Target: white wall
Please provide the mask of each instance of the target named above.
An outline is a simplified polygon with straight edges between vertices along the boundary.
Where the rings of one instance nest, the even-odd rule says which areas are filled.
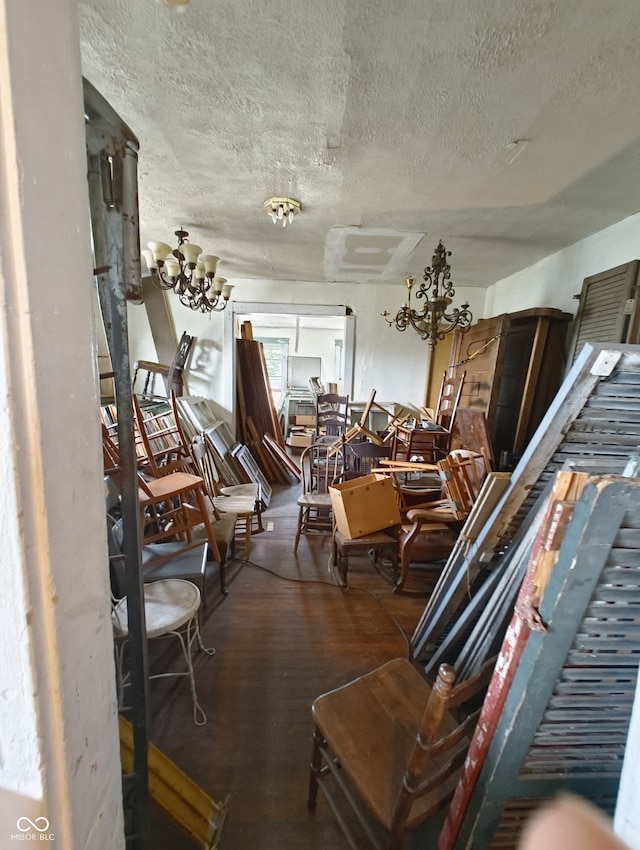
[[[355,367],[353,401],[365,401],[375,388],[379,402],[407,402],[419,405],[424,404],[428,361],[427,344],[412,330],[401,333],[387,325],[380,315],[385,309],[395,315],[405,298],[406,291],[403,281],[393,284],[297,282],[237,279],[228,281],[234,284],[233,299],[245,302],[283,304],[344,305],[350,307],[355,315]],[[171,293],[168,297],[178,336],[185,330],[198,338],[188,379],[190,392],[219,400],[223,398],[222,354],[223,324],[222,315],[202,316],[181,305]],[[131,325],[140,336],[136,338],[131,332],[131,359],[149,358],[150,334],[145,328],[144,306],[130,305],[129,315],[135,314]],[[475,319],[483,316],[485,292],[482,288],[458,286],[456,290],[456,305],[468,299]],[[199,346],[206,349],[207,367],[199,366]]]
[[[92,325],[91,288],[93,284],[79,43],[75,0],[0,0],[0,523],[2,591],[0,598],[0,847],[9,848],[16,841],[50,840],[50,846],[73,850],[98,850],[124,848],[121,787],[99,425],[95,336]],[[32,827],[20,818],[28,818],[46,832]]]
[[[584,278],[602,272],[640,257],[640,212],[540,261],[534,265],[496,283],[488,288],[484,310],[486,317],[540,306],[557,308],[575,314],[578,302],[572,296],[580,293]]]

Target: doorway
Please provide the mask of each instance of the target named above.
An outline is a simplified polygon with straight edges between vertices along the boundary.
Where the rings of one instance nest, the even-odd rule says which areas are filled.
[[[235,330],[238,322],[251,321],[254,328],[254,336],[288,339],[288,356],[312,356],[314,341],[323,340],[322,346],[329,352],[322,359],[327,376],[336,379],[330,381],[339,383],[344,394],[352,395],[353,387],[354,359],[355,317],[345,305],[314,305],[231,302],[225,314],[223,357],[224,361],[224,374],[229,377],[224,389],[224,407],[235,414]]]

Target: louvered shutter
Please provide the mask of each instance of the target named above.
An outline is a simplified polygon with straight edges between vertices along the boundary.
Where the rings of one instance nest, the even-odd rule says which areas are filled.
[[[585,342],[596,343],[638,343],[638,269],[640,264],[637,260],[584,279],[575,321],[572,355],[572,362],[581,350]]]

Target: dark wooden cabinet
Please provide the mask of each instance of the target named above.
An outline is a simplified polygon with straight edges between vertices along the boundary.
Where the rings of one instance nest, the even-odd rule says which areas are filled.
[[[484,412],[489,436],[498,468],[508,468],[522,453],[555,395],[564,375],[567,333],[572,315],[553,308],[537,308],[480,320],[465,333],[454,332],[450,369],[453,375],[466,371],[466,378],[459,407]]]

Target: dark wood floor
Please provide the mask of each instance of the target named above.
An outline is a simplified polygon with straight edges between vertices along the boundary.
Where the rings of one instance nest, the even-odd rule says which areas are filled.
[[[221,850],[343,850],[347,845],[322,797],[314,816],[307,814],[306,796],[312,729],[310,706],[315,697],[395,657],[408,654],[408,642],[427,600],[393,595],[365,557],[351,557],[349,591],[339,588],[329,564],[330,538],[310,535],[302,537],[296,557],[293,552],[298,486],[276,491],[263,520],[270,529],[254,537],[250,562],[234,564],[228,597],[221,601],[212,593],[203,632],[205,643],[216,648],[215,656],[196,655],[196,679],[199,698],[209,720],[203,728],[193,725],[190,691],[184,680],[152,681],[150,739],[216,801],[231,795]],[[152,847],[186,850],[194,845],[159,814],[154,814]]]

